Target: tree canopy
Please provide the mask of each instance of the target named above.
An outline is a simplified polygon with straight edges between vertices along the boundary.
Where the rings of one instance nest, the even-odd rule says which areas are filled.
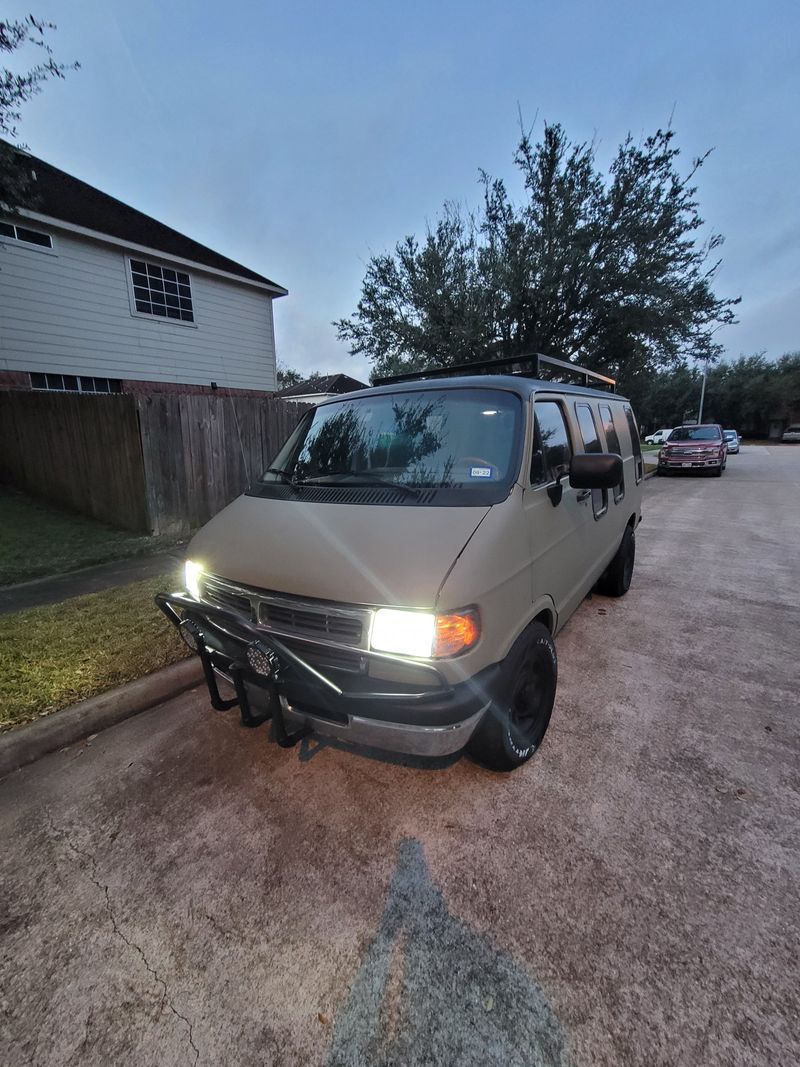
[[[704,403],[704,421],[715,421],[749,436],[766,436],[771,420],[790,421],[800,418],[800,352],[792,352],[772,361],[761,354],[743,356],[736,360],[717,364],[708,370]],[[682,360],[677,366],[665,371],[625,378],[620,383],[620,391],[631,398],[640,425],[649,432],[662,427],[673,427],[685,420],[697,418],[701,387],[701,371]]]
[[[56,62],[46,35],[56,29],[55,25],[29,15],[21,20],[0,20],[0,52],[5,57],[28,45],[40,49],[41,61],[22,73],[0,66],[0,205],[9,210],[30,204],[34,193],[33,183],[28,169],[20,165],[20,157],[12,142],[17,140],[22,106],[40,92],[47,81],[53,78],[63,79],[68,70],[78,69],[79,63],[65,64]]]
[[[649,370],[674,365],[687,356],[714,360],[721,351],[713,336],[719,326],[733,323],[736,300],[717,297],[712,289],[721,261],[715,256],[724,238],[714,232],[703,240],[694,179],[709,154],[694,160],[684,175],[679,170],[674,131],[660,129],[639,143],[629,137],[620,145],[606,176],[597,169],[594,144],[571,144],[561,125],[546,125],[540,143],[523,134],[513,157],[523,181],[524,201],[514,204],[504,182],[481,171],[482,206],[473,214],[449,202],[422,240],[409,235],[389,253],[373,256],[368,263],[356,312],[335,323],[339,338],[372,362],[374,375],[478,360],[493,354],[508,357],[537,351],[618,373],[624,369]]]

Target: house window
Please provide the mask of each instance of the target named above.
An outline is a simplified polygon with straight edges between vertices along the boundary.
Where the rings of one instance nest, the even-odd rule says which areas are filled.
[[[0,236],[50,249],[53,248],[51,235],[42,232],[18,225],[6,222],[0,222]]]
[[[35,390],[58,391],[70,391],[86,393],[121,393],[121,380],[103,377],[81,376],[57,373],[40,373],[30,372],[30,378],[31,388]]]
[[[194,322],[190,277],[186,273],[132,258],[130,264],[136,312],[190,323]]]

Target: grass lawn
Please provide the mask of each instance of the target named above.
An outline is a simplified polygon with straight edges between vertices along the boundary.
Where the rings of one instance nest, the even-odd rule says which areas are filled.
[[[92,519],[67,512],[13,490],[0,487],[0,585],[12,584],[47,575],[54,575],[92,565],[166,549],[175,542],[117,529]]]
[[[75,702],[172,664],[190,654],[173,629],[153,602],[154,593],[179,585],[172,571],[166,576],[64,601],[58,604],[0,616],[0,732],[56,711]]]

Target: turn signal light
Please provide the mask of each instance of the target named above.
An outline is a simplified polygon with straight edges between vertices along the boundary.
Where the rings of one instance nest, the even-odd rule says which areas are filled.
[[[480,636],[480,623],[477,611],[472,609],[459,612],[436,616],[433,657],[448,657],[466,651],[477,643]]]

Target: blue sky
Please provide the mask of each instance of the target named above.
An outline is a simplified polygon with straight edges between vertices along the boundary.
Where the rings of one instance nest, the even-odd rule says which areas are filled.
[[[353,312],[369,255],[389,249],[406,233],[421,233],[446,198],[477,206],[479,167],[506,179],[513,194],[520,188],[511,162],[518,131],[518,105],[527,122],[560,121],[573,140],[598,140],[598,161],[605,165],[629,130],[637,138],[672,120],[685,164],[711,146],[716,149],[699,175],[699,202],[708,226],[726,236],[717,292],[726,296],[741,295],[740,324],[718,334],[731,357],[764,349],[771,358],[800,346],[800,3],[792,2],[542,2],[285,3],[83,0],[47,0],[33,11],[59,24],[52,41],[58,60],[79,59],[83,68],[26,105],[20,135],[35,154],[286,286],[291,294],[275,304],[278,357],[286,366],[366,376],[368,366],[338,343],[330,321]],[[9,4],[5,14],[22,16],[29,8]]]

